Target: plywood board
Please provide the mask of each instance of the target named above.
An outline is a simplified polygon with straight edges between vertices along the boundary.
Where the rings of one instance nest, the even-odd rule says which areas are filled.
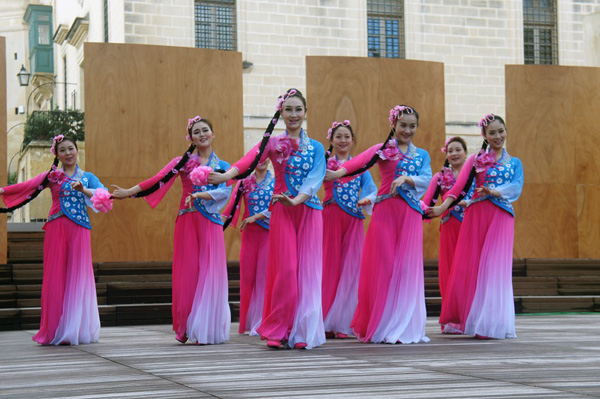
[[[347,119],[351,120],[357,139],[352,154],[356,154],[378,143],[382,143],[390,131],[388,118],[390,109],[397,104],[405,104],[414,107],[420,114],[419,127],[413,144],[430,152],[434,174],[443,165],[444,155],[439,151],[445,140],[444,68],[443,63],[394,59],[382,59],[355,57],[332,57],[310,56],[306,58],[308,115],[308,131],[313,138],[321,141],[326,148],[330,145],[325,136],[332,122]],[[434,221],[431,225],[425,225],[424,254],[425,258],[436,258],[438,254],[438,222]],[[371,169],[376,185],[380,186],[380,178],[377,166]]]
[[[6,61],[6,37],[0,37],[0,110],[3,110],[0,113],[0,187],[6,186],[7,182],[7,136],[6,132],[7,126],[7,115],[5,111],[7,108]],[[5,264],[7,261],[7,214],[0,214],[0,264]]]
[[[152,176],[173,158],[182,154],[189,145],[185,138],[188,118],[198,115],[211,120],[216,137],[214,144],[215,151],[221,159],[231,162],[243,156],[243,115],[241,53],[202,49],[122,44],[86,43],[84,51],[86,122],[86,162],[88,170],[96,174],[105,185],[116,184],[123,187],[129,187]],[[116,203],[111,214],[94,216],[94,232],[92,236],[94,259],[98,261],[169,261],[172,256],[173,230],[181,193],[178,181],[159,206],[152,212],[142,199],[121,201]],[[237,259],[239,250],[236,251],[236,232],[226,233],[229,259]]]

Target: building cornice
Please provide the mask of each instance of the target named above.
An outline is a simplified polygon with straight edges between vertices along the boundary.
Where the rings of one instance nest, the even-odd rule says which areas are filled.
[[[87,35],[89,28],[89,19],[79,17],[74,20],[66,36],[67,42],[75,47],[80,47],[87,37]]]

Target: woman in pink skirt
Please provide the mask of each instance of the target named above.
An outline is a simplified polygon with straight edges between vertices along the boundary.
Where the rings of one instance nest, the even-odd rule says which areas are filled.
[[[262,317],[269,246],[269,223],[270,213],[268,209],[273,193],[275,180],[271,172],[267,169],[269,164],[268,160],[257,165],[254,174],[237,183],[235,190],[236,198],[228,204],[222,215],[222,219],[226,220],[225,229],[230,222],[236,227],[239,216],[239,199],[243,198],[244,209],[243,218],[240,228],[242,232],[240,254],[240,295],[239,334],[247,332],[252,336],[258,335],[257,330],[260,325]]]
[[[229,164],[219,159],[212,149],[214,137],[212,124],[207,120],[197,116],[188,121],[188,137],[197,149],[197,154],[190,155],[192,148],[182,157],[177,157],[170,162],[155,176],[129,189],[117,188],[112,195],[119,199],[145,195],[144,198],[152,208],[159,204],[175,181],[174,177],[179,175],[183,188],[174,236],[172,307],[173,329],[179,342],[184,343],[188,340],[198,344],[217,344],[228,341],[231,321],[228,300],[227,266],[222,222],[219,211],[227,202],[231,189],[224,184],[218,186],[207,184],[208,171],[228,169]]]
[[[44,268],[42,288],[40,330],[32,339],[43,345],[69,344],[74,345],[97,342],[99,338],[100,323],[92,261],[90,234],[91,227],[86,206],[91,206],[97,212],[101,209],[104,213],[111,208],[108,192],[94,174],[81,170],[77,164],[78,158],[78,149],[75,139],[59,135],[54,138],[51,150],[56,156],[52,170],[41,174],[31,180],[10,186],[0,190],[5,202],[10,207],[2,211],[11,211],[25,204],[38,195],[44,188],[49,187],[52,195],[52,204],[45,228],[43,259]],[[62,169],[56,169],[59,159],[62,165]]]
[[[472,197],[472,188],[465,198],[451,210],[445,212],[442,216],[440,227],[439,260],[438,265],[439,287],[442,300],[442,309],[444,306],[444,301],[446,297],[446,289],[450,273],[455,249],[462,222],[467,201]],[[446,155],[446,161],[442,171],[435,174],[423,199],[424,203],[430,206],[434,206],[439,195],[445,196],[449,190],[453,187],[456,182],[456,178],[460,172],[467,158],[467,145],[463,138],[457,137],[450,137],[442,150]],[[442,327],[443,333],[451,333],[453,332],[450,326]]]
[[[450,326],[453,330],[481,338],[515,338],[515,315],[512,282],[512,272],[514,229],[514,213],[512,204],[520,195],[524,181],[522,165],[519,159],[510,156],[504,148],[507,133],[504,121],[501,117],[489,114],[480,121],[482,134],[490,147],[489,151],[482,150],[477,154],[468,158],[453,188],[447,194],[442,205],[430,209],[431,216],[439,216],[464,195],[468,185],[474,180],[476,188],[465,214],[458,240],[447,290],[447,295],[440,319],[440,324]]]
[[[339,180],[324,182],[325,195],[323,205],[323,269],[322,296],[324,323],[327,338],[346,338],[353,332],[350,326],[358,300],[358,283],[364,238],[364,228],[362,206],[370,215],[374,204],[377,190],[369,171],[343,184]],[[336,153],[328,158],[327,169],[336,171],[350,158],[350,152],[355,140],[354,133],[349,121],[334,122],[327,135],[331,144],[328,156],[334,148]]]
[[[363,250],[359,283],[358,304],[352,323],[353,332],[362,342],[389,343],[416,343],[429,341],[425,334],[426,311],[425,307],[422,245],[423,237],[421,197],[425,192],[431,178],[430,158],[427,152],[414,146],[412,140],[418,128],[418,114],[413,108],[406,106],[396,106],[390,112],[390,121],[392,128],[390,135],[383,145],[376,145],[348,161],[337,171],[327,171],[326,180],[332,180],[359,173],[378,163],[382,180]]]
[[[257,331],[270,347],[313,348],[325,342],[321,302],[321,292],[323,228],[320,202],[316,195],[325,174],[325,152],[321,143],[308,137],[302,126],[306,113],[306,101],[298,90],[290,89],[279,100],[278,109],[267,130],[271,129],[281,113],[286,127],[285,134],[271,138],[267,133],[264,139],[252,149],[225,174],[213,173],[208,180],[214,183],[220,183],[252,170],[252,165],[259,160],[263,161],[268,157],[273,163],[275,174],[275,184],[271,213],[268,268],[262,322]]]

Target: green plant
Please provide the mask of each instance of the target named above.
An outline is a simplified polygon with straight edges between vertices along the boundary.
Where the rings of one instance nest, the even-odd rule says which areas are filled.
[[[85,138],[84,113],[76,110],[62,110],[56,109],[51,111],[35,111],[29,118],[25,126],[22,148],[25,148],[32,140],[50,140],[55,136],[61,134],[75,137],[77,141],[84,141]]]

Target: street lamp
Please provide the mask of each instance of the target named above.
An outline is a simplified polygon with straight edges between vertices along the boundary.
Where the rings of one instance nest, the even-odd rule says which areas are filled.
[[[17,75],[19,82],[20,86],[27,86],[29,85],[30,75],[31,75],[25,68],[23,64],[21,68],[21,69]]]

